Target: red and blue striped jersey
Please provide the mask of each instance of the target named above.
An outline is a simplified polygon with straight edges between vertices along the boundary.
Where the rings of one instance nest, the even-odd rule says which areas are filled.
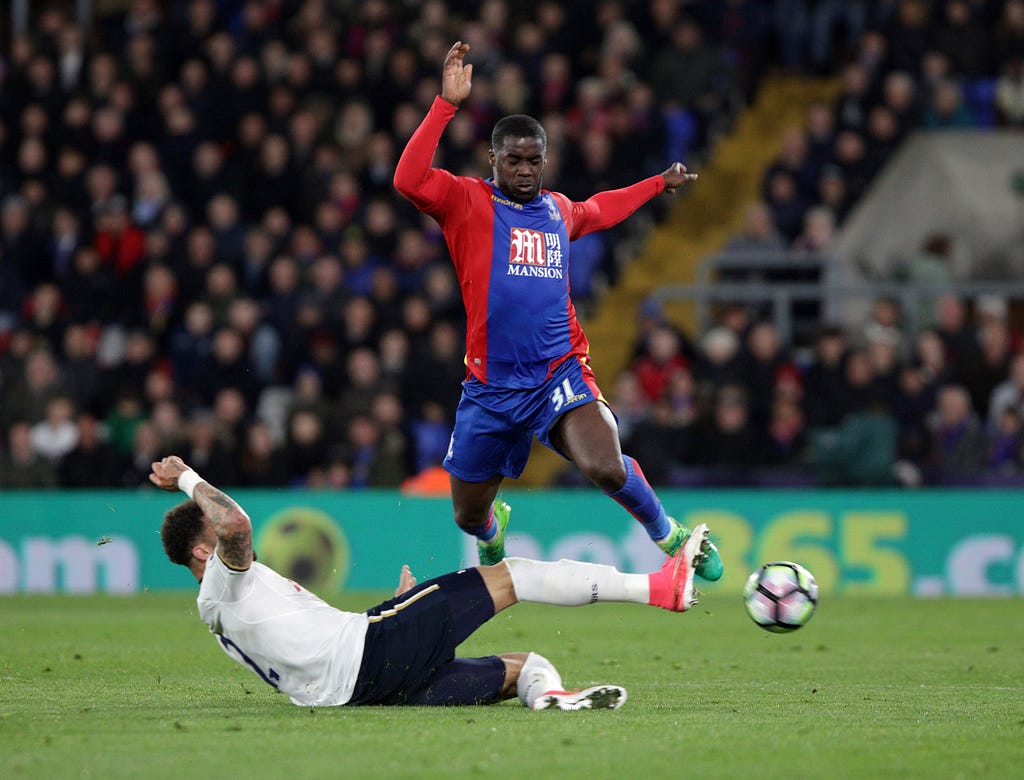
[[[568,269],[570,240],[617,224],[664,189],[664,179],[658,174],[625,188],[600,193],[583,202],[573,202],[560,193],[543,190],[533,201],[523,204],[507,199],[491,180],[456,175],[430,165],[442,133],[458,109],[438,96],[396,165],[395,187],[419,209],[433,217],[441,226],[455,267],[467,314],[466,359],[468,374],[485,383],[508,388],[533,388],[543,383],[561,363],[572,357],[588,360],[589,343],[578,322],[570,295]]]

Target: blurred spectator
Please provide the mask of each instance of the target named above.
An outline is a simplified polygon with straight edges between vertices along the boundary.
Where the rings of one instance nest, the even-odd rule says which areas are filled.
[[[189,459],[187,462],[201,464],[205,473],[215,473],[220,475],[221,484],[238,484],[237,466],[238,457],[230,442],[220,435],[216,419],[211,410],[201,407],[193,411],[186,422],[186,438],[184,451]]]
[[[351,419],[348,427],[351,452],[349,459],[352,487],[397,487],[410,473],[408,465],[409,452],[407,439],[401,429],[401,407],[396,396],[392,394],[383,394],[375,398],[370,416],[359,414]]]
[[[664,398],[673,374],[688,367],[688,360],[682,355],[679,338],[674,329],[665,325],[658,325],[647,336],[645,354],[635,359],[632,366],[632,371],[638,380],[641,391],[648,402],[658,402]]]
[[[143,405],[138,393],[129,389],[121,392],[115,400],[111,411],[105,421],[111,443],[118,452],[124,454],[134,454],[136,470],[141,473],[146,470],[157,457],[151,457],[149,463],[142,462],[152,453],[156,452],[159,444],[153,425],[147,421]],[[137,432],[144,425],[147,430],[139,443]],[[143,454],[140,460],[140,443]]]
[[[288,481],[290,485],[304,485],[308,476],[316,467],[326,463],[328,454],[327,433],[322,419],[312,410],[299,410],[290,418],[286,443],[284,451]]]
[[[879,399],[887,408],[891,409],[896,400],[899,390],[899,372],[901,364],[902,335],[898,328],[881,324],[873,321],[864,329],[867,342],[866,351],[874,377],[873,388]]]
[[[771,462],[781,464],[795,464],[801,460],[806,443],[806,418],[798,402],[784,398],[776,398],[772,403],[767,426],[769,451]]]
[[[768,464],[771,459],[763,426],[754,425],[750,417],[749,394],[742,385],[726,384],[719,388],[714,398],[710,416],[701,426],[695,450],[700,465],[736,471],[753,466]]]
[[[403,404],[413,420],[433,420],[445,423],[449,434],[453,423],[459,395],[452,390],[465,379],[466,373],[463,357],[463,345],[460,334],[451,324],[442,321],[431,327],[425,349],[410,352],[401,389]]]
[[[728,384],[742,384],[742,357],[740,351],[741,342],[738,335],[732,330],[724,326],[717,326],[707,332],[701,342],[698,357],[698,367],[696,373],[702,382],[697,395],[703,399],[710,399],[721,386]]]
[[[282,450],[275,444],[269,427],[261,421],[254,421],[247,428],[239,462],[239,485],[251,487],[274,487],[283,486],[288,483],[287,465]]]
[[[834,110],[838,129],[861,128],[866,126],[868,109],[870,100],[871,80],[871,75],[866,67],[862,63],[856,62],[851,62],[844,67],[841,80],[841,86]]]
[[[808,425],[812,427],[837,425],[842,415],[840,404],[844,392],[843,365],[847,350],[847,339],[843,330],[836,326],[824,326],[816,337],[814,357],[807,371],[805,383],[808,415]]]
[[[200,368],[196,384],[199,397],[205,405],[212,406],[217,392],[226,387],[231,387],[240,391],[250,407],[255,404],[258,388],[254,369],[246,351],[246,346],[241,335],[231,327],[222,327],[214,334],[211,352]],[[222,480],[221,484],[231,484]]]
[[[78,429],[75,423],[75,408],[71,398],[65,395],[58,395],[49,399],[43,419],[32,426],[30,436],[32,446],[34,451],[56,464],[69,452],[74,449],[78,442]]]
[[[1000,124],[1019,127],[1024,125],[1024,55],[1019,55],[1012,58],[1005,63],[996,84],[995,105]]]
[[[27,421],[30,425],[43,419],[49,398],[66,391],[66,386],[61,377],[60,368],[54,356],[48,349],[40,348],[27,355],[24,361],[21,374],[7,377],[4,383],[4,392],[0,409],[0,414],[5,426],[9,426],[16,420]]]
[[[7,431],[6,451],[0,451],[0,486],[6,489],[35,489],[56,487],[57,482],[55,464],[34,450],[31,440],[31,426],[26,421],[16,420],[9,425]]]
[[[968,319],[968,314],[965,302],[954,294],[946,294],[939,298],[937,304],[936,331],[943,343],[946,354],[946,359],[953,371],[961,370],[974,360],[979,346],[976,334]]]
[[[750,394],[749,406],[752,419],[757,426],[763,428],[767,422],[777,378],[782,371],[790,367],[788,358],[775,325],[768,321],[760,321],[753,324],[746,335],[742,359],[741,375],[743,379],[743,384]]]
[[[989,468],[1002,475],[1012,475],[1018,473],[1021,467],[1022,447],[1024,447],[1024,429],[1020,412],[1016,408],[1008,407],[998,417],[995,425],[991,427],[990,436]]]
[[[785,245],[774,222],[771,210],[765,203],[759,202],[747,207],[744,222],[739,232],[730,237],[725,247],[725,252],[746,253],[753,253],[757,252],[768,253],[784,250]],[[734,270],[731,275],[737,275]]]
[[[165,452],[178,452],[183,451],[187,445],[187,433],[186,420],[181,408],[173,399],[161,399],[152,404],[149,419],[150,425],[161,450]]]
[[[784,241],[790,245],[800,231],[808,204],[802,195],[797,181],[791,172],[780,169],[773,172],[766,182],[765,198],[772,215],[773,221]]]
[[[867,404],[845,415],[836,427],[817,429],[811,433],[809,459],[822,484],[828,486],[888,486],[896,484],[895,467],[898,450],[899,434],[896,423],[879,402],[869,400]]]
[[[935,417],[931,424],[932,442],[928,463],[933,475],[933,479],[954,478],[958,475],[978,475],[989,461],[989,444],[983,428],[971,406],[970,394],[961,385],[945,385],[938,393]]]
[[[961,129],[971,127],[974,123],[973,118],[964,103],[962,91],[959,85],[955,82],[947,80],[937,84],[924,116],[924,124],[926,128],[933,130]]]
[[[849,415],[865,410],[870,406],[882,403],[884,396],[879,387],[873,363],[867,348],[855,347],[848,351],[843,359],[842,378],[836,405],[836,412],[841,420]]]
[[[972,78],[986,75],[991,69],[992,46],[989,41],[990,36],[983,17],[984,10],[979,3],[971,3],[966,0],[945,0],[943,11],[943,19],[935,34],[935,45],[950,59],[953,69],[967,77]]]
[[[815,254],[823,254],[832,250],[836,235],[835,217],[831,209],[825,206],[817,206],[810,209],[804,214],[803,229],[793,242],[792,248],[799,251]]]
[[[117,281],[113,268],[102,262],[96,250],[91,247],[81,247],[75,251],[72,257],[70,270],[62,280],[61,288],[68,308],[69,319],[74,322],[94,324],[98,325],[111,321],[114,317],[116,309]]]
[[[980,350],[971,355],[970,359],[957,367],[956,375],[970,394],[973,408],[981,419],[986,419],[989,401],[995,389],[1009,374],[1012,347],[1008,325],[1004,320],[985,323],[978,331],[978,339]]]
[[[1024,0],[1006,0],[1003,6],[1001,16],[996,24],[995,37],[995,52],[999,61],[1004,62],[1015,57],[1024,56]]]
[[[1009,369],[1009,376],[997,385],[993,390],[988,403],[988,422],[991,427],[996,427],[1004,412],[1008,410],[1015,410],[1019,416],[1024,416],[1024,354],[1018,353],[1012,357]]]
[[[136,269],[144,254],[144,235],[141,229],[135,225],[128,210],[128,203],[122,195],[115,195],[106,204],[97,207],[95,226],[94,246],[102,261],[112,267],[119,279],[127,279]]]
[[[114,450],[112,446],[104,440],[101,424],[91,413],[83,412],[77,416],[77,445],[62,458],[59,467],[59,485],[68,488],[85,488],[118,487],[123,486],[124,473],[126,469],[125,458]]]
[[[952,244],[948,235],[936,233],[925,238],[919,251],[908,262],[904,273],[900,274],[907,282],[925,288],[916,295],[915,330],[936,326],[937,305],[944,288],[952,284]]]
[[[845,219],[852,205],[842,169],[837,165],[831,163],[821,167],[818,178],[815,193],[817,201],[824,207],[830,209],[834,216],[837,224],[841,224]]]
[[[693,19],[683,18],[672,29],[670,45],[659,53],[653,62],[652,85],[658,101],[668,110],[688,112],[697,122],[697,143],[702,146],[708,132],[725,109],[724,100],[728,98],[731,77],[728,66],[720,51],[704,41],[702,29]]]
[[[899,428],[899,457],[915,464],[923,463],[929,450],[930,438],[928,427],[928,418],[935,404],[936,388],[925,381],[924,372],[920,366],[905,364],[899,368],[898,391],[892,407],[893,416]]]
[[[919,333],[916,339],[912,361],[914,365],[920,369],[922,381],[934,392],[940,387],[951,382],[953,372],[947,350],[939,332],[934,329],[927,329]]]

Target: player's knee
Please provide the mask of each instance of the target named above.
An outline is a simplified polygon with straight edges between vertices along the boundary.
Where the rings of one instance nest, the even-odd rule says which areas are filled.
[[[460,529],[467,532],[471,532],[478,529],[487,522],[489,507],[485,507],[482,511],[464,507],[454,507],[454,518],[457,525]]]
[[[616,458],[606,458],[579,465],[581,470],[587,478],[604,492],[614,492],[622,488],[626,481],[627,476],[625,468],[620,457]]]

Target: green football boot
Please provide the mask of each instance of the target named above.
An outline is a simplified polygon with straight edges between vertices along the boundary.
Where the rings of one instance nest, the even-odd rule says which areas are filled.
[[[708,581],[718,581],[722,576],[724,567],[716,546],[710,539],[705,539],[701,546],[701,551],[704,555],[703,559],[695,568],[695,574]],[[658,542],[658,546],[669,556],[674,556],[690,536],[692,532],[672,517],[668,518],[673,527],[672,531],[669,536]]]
[[[497,531],[493,539],[487,542],[481,540],[477,542],[479,561],[481,565],[495,565],[506,557],[505,546],[505,536],[510,517],[511,508],[509,504],[500,499],[495,499],[492,506],[494,518],[498,525]]]

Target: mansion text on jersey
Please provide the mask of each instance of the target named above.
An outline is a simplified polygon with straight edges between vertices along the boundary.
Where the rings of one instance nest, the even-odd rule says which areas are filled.
[[[510,264],[506,275],[525,277],[537,277],[546,278],[563,279],[563,269],[533,266],[515,265]]]

